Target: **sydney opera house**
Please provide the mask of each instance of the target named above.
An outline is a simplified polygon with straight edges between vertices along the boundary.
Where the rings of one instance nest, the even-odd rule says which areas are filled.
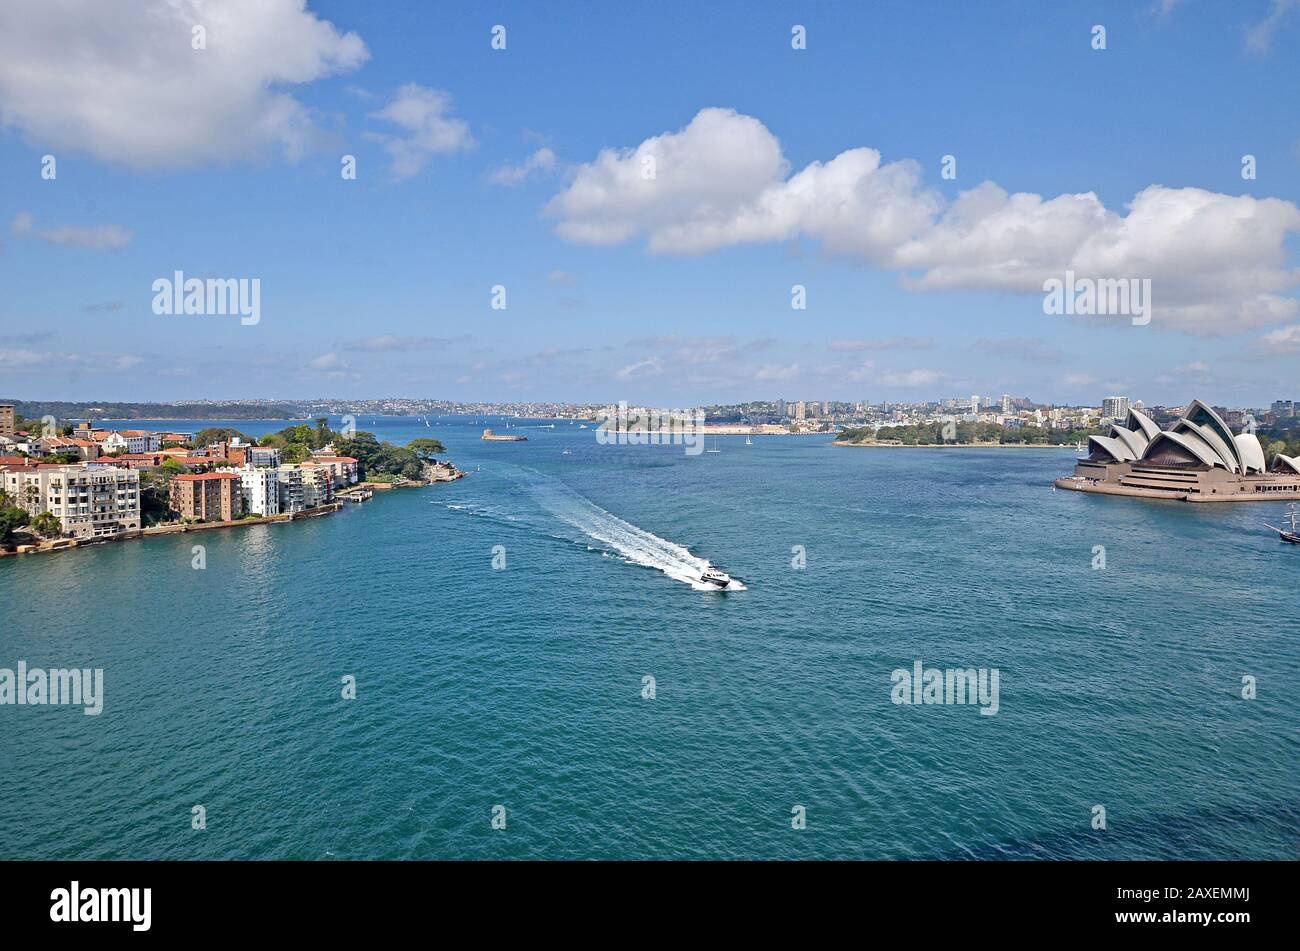
[[[1300,499],[1300,457],[1276,456],[1271,471],[1266,471],[1265,452],[1254,433],[1233,434],[1220,416],[1205,404],[1195,399],[1169,429],[1163,430],[1140,411],[1131,409],[1123,425],[1113,424],[1108,435],[1089,437],[1087,458],[1078,460],[1074,476],[1056,480],[1058,488],[1108,494],[1202,502]]]

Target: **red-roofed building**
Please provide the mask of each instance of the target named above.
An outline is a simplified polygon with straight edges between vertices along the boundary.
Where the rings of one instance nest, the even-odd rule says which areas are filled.
[[[184,518],[195,518],[205,521],[212,520],[229,521],[242,511],[242,497],[239,474],[231,472],[184,473],[172,478],[170,506]]]
[[[341,488],[359,481],[359,461],[353,457],[335,456],[314,456],[310,462],[327,466],[331,471],[334,488]]]

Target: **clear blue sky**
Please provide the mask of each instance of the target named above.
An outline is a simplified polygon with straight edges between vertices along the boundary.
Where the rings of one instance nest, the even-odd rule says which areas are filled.
[[[1285,0],[1080,3],[410,3],[274,2],[289,20],[264,22],[243,1],[207,5],[208,50],[192,51],[185,32],[113,35],[69,2],[8,4],[0,25],[0,170],[0,397],[72,399],[141,399],[413,396],[470,400],[626,400],[678,406],[756,398],[901,400],[1009,392],[1043,401],[1096,403],[1113,392],[1171,405],[1196,397],[1237,406],[1299,397],[1295,207],[1300,201],[1300,4]],[[1000,282],[999,266],[1040,252],[1044,241],[1018,229],[1037,212],[989,224],[1009,245],[995,256],[978,233],[965,246],[972,271],[947,286],[916,287],[951,261],[940,231],[919,231],[923,263],[905,268],[903,238],[860,251],[856,235],[895,213],[872,202],[836,218],[845,190],[795,191],[786,182],[808,166],[866,146],[884,164],[913,161],[920,181],[896,194],[937,217],[982,181],[1044,198],[1095,192],[1097,206],[1121,222],[1135,196],[1152,186],[1225,195],[1225,217],[1180,218],[1178,207],[1120,236],[1095,225],[1114,276],[1155,275],[1152,324],[1044,315],[1042,294]],[[662,174],[661,201],[603,192],[597,155],[686,129],[701,109],[735,110],[716,141],[701,131]],[[189,275],[261,279],[261,323],[153,314],[151,283],[179,269]],[[785,164],[764,193],[743,168],[755,150],[728,137],[744,118],[777,143]],[[757,235],[694,245],[677,237],[723,221],[728,234],[743,233],[767,194],[797,210],[765,217]],[[319,44],[322,62],[277,66],[288,41]],[[566,224],[613,228],[595,244]],[[358,180],[340,178],[341,154],[357,156]],[[807,26],[807,50],[791,49],[791,25]],[[807,310],[790,308],[791,285],[807,287]],[[57,180],[41,180],[41,157],[57,156]],[[506,50],[490,49],[492,25],[506,26]],[[942,156],[956,156],[957,179],[940,178]],[[489,307],[495,284],[506,286],[506,310]],[[1093,25],[1106,26],[1106,50],[1091,48]],[[1244,154],[1256,156],[1257,179],[1241,178]],[[15,56],[50,69],[41,81]],[[1045,229],[1073,227],[1049,212]],[[153,44],[136,57],[122,42]]]

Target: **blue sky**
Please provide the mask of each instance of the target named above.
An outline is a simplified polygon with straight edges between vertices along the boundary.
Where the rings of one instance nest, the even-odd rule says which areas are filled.
[[[1043,401],[1096,403],[1112,392],[1174,405],[1194,397],[1240,406],[1293,397],[1299,344],[1300,4],[1287,0],[1096,3],[647,4],[508,4],[197,1],[159,28],[158,3],[140,0],[114,19],[99,19],[74,0],[9,4],[0,16],[0,230],[0,397],[83,399],[411,396],[471,400],[625,400],[678,406],[758,398],[904,400],[1009,392]],[[1094,265],[1097,276],[1153,278],[1153,321],[1044,315],[1042,275]],[[153,314],[151,282],[174,273],[261,280],[261,322]],[[626,172],[646,153],[664,165],[653,184],[628,183]],[[207,50],[192,51],[188,23],[207,23]],[[972,215],[958,196],[994,182]],[[357,157],[357,180],[340,178],[341,155]],[[1129,203],[1151,186],[1149,209],[1130,217]],[[807,27],[807,49],[791,49],[791,25]],[[792,285],[807,287],[807,309],[790,308]],[[40,178],[43,155],[57,157],[57,179]],[[506,287],[507,309],[490,308],[492,286]],[[506,49],[490,48],[494,24],[506,26]],[[956,180],[940,177],[943,155],[956,157]],[[1257,178],[1242,179],[1245,154],[1255,156]],[[1096,24],[1106,27],[1106,49],[1091,48]]]

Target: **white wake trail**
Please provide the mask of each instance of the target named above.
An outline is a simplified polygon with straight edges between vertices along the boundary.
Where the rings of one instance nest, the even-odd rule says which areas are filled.
[[[587,536],[607,546],[628,562],[656,569],[673,579],[689,585],[695,590],[714,591],[718,589],[701,581],[702,572],[711,567],[710,562],[694,555],[686,548],[638,527],[605,510],[579,494],[556,483],[529,486],[538,502],[553,515]],[[745,590],[745,586],[735,578],[726,590]]]

